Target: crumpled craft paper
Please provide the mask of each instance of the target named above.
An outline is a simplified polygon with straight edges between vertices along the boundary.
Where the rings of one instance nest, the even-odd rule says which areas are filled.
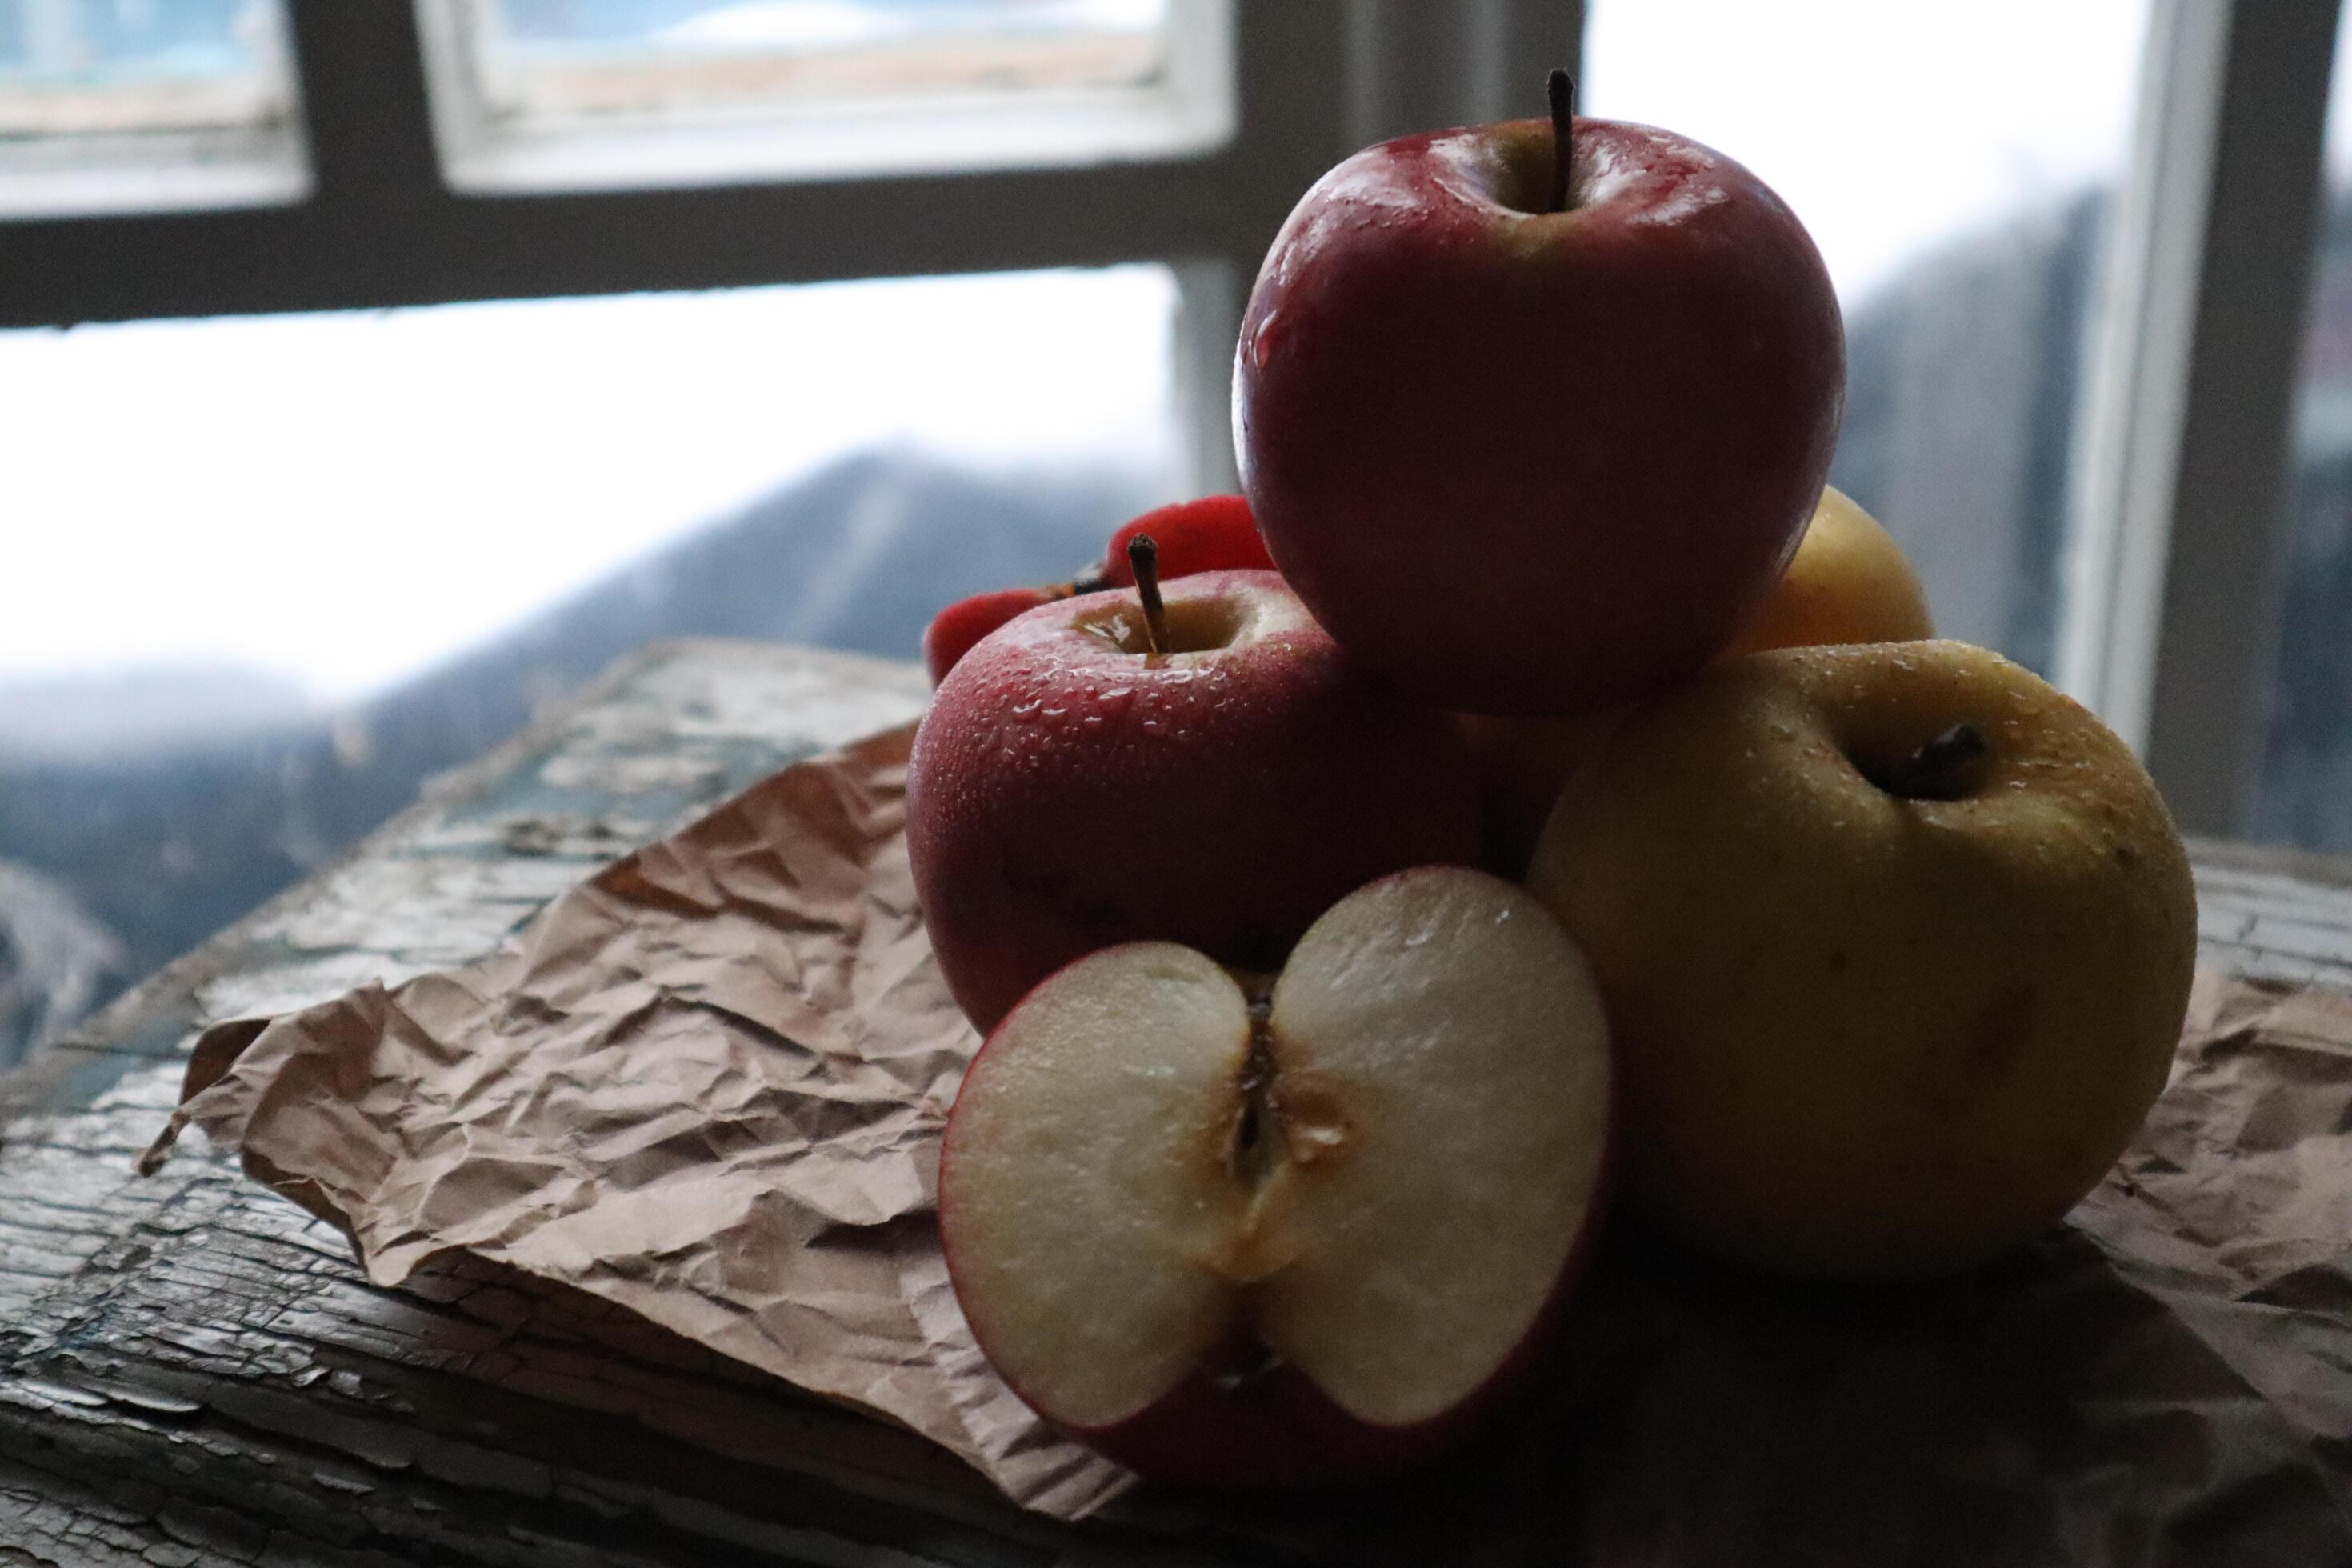
[[[1811,1290],[1744,1279],[1635,1244],[1604,1248],[1549,1368],[1474,1451],[1433,1473],[1338,1509],[1196,1510],[1145,1492],[1118,1511],[1173,1528],[1231,1530],[1369,1563],[1523,1533],[1542,1557],[1569,1547],[1592,1562],[1729,1563],[1779,1542],[1795,1561],[2203,1562],[2258,1541],[2299,1561],[2352,1561],[2352,996],[2200,973],[2170,1083],[2130,1152],[2061,1230],[1982,1274],[1891,1295]],[[944,990],[921,929],[900,834],[908,727],[786,770],[552,901],[491,959],[260,1023],[221,1025],[199,1042],[177,1118],[242,1151],[247,1171],[348,1228],[373,1279],[394,1285],[433,1253],[461,1247],[595,1294],[804,1388],[899,1422],[961,1456],[1019,1503],[1068,1519],[1100,1509],[1130,1478],[1045,1429],[986,1367],[958,1314],[932,1229],[937,1134],[976,1039]]]
[[[1088,1512],[1129,1482],[1125,1472],[1049,1433],[985,1366],[953,1302],[932,1218],[939,1131],[977,1038],[944,988],[921,927],[900,830],[909,725],[782,771],[669,838],[629,855],[548,904],[494,957],[390,988],[373,986],[268,1023],[221,1026],[199,1042],[172,1131],[191,1123],[241,1152],[247,1171],[345,1228],[373,1280],[394,1286],[431,1256],[459,1247],[597,1295],[803,1388],[901,1423],[961,1455],[1019,1503],[1069,1518]]]

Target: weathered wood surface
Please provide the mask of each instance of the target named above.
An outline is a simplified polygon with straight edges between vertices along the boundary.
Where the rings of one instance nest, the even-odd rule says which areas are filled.
[[[173,1106],[190,1031],[214,1020],[269,1014],[481,955],[546,899],[635,843],[666,832],[777,766],[918,712],[924,683],[914,668],[733,644],[655,649],[493,757],[451,779],[342,863],[234,928],[109,1012],[86,1041],[55,1049],[9,1081],[0,1131],[0,1563],[185,1564],[425,1562],[663,1564],[750,1559],[820,1563],[1045,1562],[1058,1554],[1050,1535],[919,1441],[813,1402],[589,1299],[463,1260],[431,1269],[397,1292],[368,1285],[338,1233],[242,1179],[233,1159],[194,1139],[153,1178],[138,1179],[131,1163]]]
[[[761,1562],[880,1564],[1292,1559],[1278,1528],[1178,1542],[1155,1534],[1146,1514],[1074,1531],[1023,1516],[921,1441],[805,1398],[599,1302],[466,1259],[433,1267],[396,1291],[369,1285],[335,1231],[242,1179],[233,1159],[194,1139],[154,1178],[136,1178],[131,1163],[173,1105],[185,1043],[204,1023],[276,1012],[481,955],[554,891],[793,758],[912,716],[923,694],[914,668],[746,645],[693,644],[652,650],[506,749],[440,786],[350,858],[234,928],[110,1010],[84,1041],[53,1050],[0,1086],[0,1565],[457,1563],[637,1565]],[[2237,970],[2352,991],[2352,868],[2341,863],[2205,845],[2198,852],[2207,958]],[[1523,1561],[1527,1540],[1496,1539],[1492,1560]]]

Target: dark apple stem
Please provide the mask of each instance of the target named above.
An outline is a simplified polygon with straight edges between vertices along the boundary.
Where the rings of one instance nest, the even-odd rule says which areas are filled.
[[[1162,655],[1169,647],[1164,606],[1157,577],[1157,543],[1148,533],[1139,533],[1129,541],[1126,551],[1134,574],[1144,613],[1146,640],[1151,655]]]
[[[1572,121],[1575,110],[1576,81],[1562,68],[1553,68],[1547,81],[1547,92],[1555,145],[1555,159],[1549,196],[1545,211],[1562,212],[1567,208],[1573,142]]]
[[[1959,723],[1939,732],[1874,781],[1892,795],[1909,799],[1947,801],[1958,799],[1969,792],[1974,765],[1989,753],[1990,746],[1982,733],[1970,724]]]

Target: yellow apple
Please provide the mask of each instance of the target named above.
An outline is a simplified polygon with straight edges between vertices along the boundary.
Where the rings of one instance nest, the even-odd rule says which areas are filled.
[[[1893,1279],[1970,1266],[2054,1223],[2112,1167],[2164,1083],[2186,1005],[2195,946],[2196,905],[2185,853],[2158,793],[2125,746],[2087,710],[1996,653],[1953,641],[1791,648],[1725,662],[1620,728],[1570,780],[1536,849],[1528,886],[1559,916],[1591,962],[1620,1047],[1626,1118],[1624,1191],[1633,1211],[1688,1247],[1774,1272]]]
[[[1935,636],[1924,590],[1897,544],[1871,515],[1835,488],[1826,486],[1797,551],[1758,616],[1720,658],[1779,647],[1922,639]]]
[[[1797,552],[1756,620],[1720,658],[1785,646],[1923,639],[1934,635],[1923,589],[1897,545],[1872,516],[1834,488],[1825,488]],[[1561,718],[1459,716],[1480,786],[1485,862],[1490,869],[1513,878],[1523,873],[1536,840],[1569,775],[1629,710],[1614,708]]]

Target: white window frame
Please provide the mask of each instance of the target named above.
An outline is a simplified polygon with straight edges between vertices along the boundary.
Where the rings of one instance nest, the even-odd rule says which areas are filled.
[[[898,174],[939,175],[994,170],[1148,162],[1212,153],[1234,132],[1233,0],[1170,0],[1167,70],[1143,86],[1017,95],[1003,101],[830,102],[712,122],[620,122],[611,126],[515,127],[500,121],[478,77],[468,40],[479,24],[486,0],[419,0],[419,20],[432,93],[433,122],[446,175],[455,190],[477,194],[653,188]]]
[[[299,87],[274,31],[265,46],[264,72],[289,78],[289,104],[259,122],[58,134],[0,135],[0,222],[35,218],[282,205],[301,200],[309,192],[309,172],[299,132]],[[35,36],[36,58],[43,53],[42,34],[54,47],[58,25],[70,29],[69,0],[26,0],[26,18]]]
[[[2183,827],[2201,835],[2241,836],[2251,822],[2275,661],[2290,426],[2321,192],[2322,142],[2340,0],[2154,0],[2149,21],[2134,150],[2109,243],[2103,333],[2095,350],[2075,472],[2078,491],[2057,678],[2140,752]]]

